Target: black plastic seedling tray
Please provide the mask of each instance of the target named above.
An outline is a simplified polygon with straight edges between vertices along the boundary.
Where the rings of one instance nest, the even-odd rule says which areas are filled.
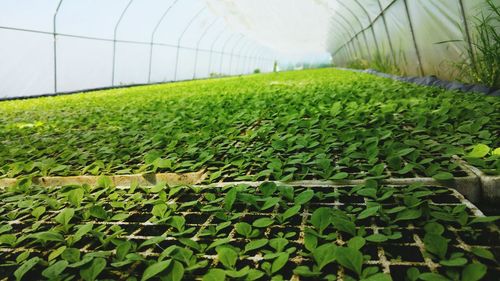
[[[316,280],[335,274],[339,280],[350,280],[347,276],[355,277],[356,273],[336,262],[332,262],[323,268],[320,275],[308,277],[298,273],[297,268],[301,266],[313,268],[315,262],[305,244],[305,238],[314,227],[311,223],[311,213],[323,207],[340,210],[348,214],[360,212],[356,208],[366,209],[368,201],[367,197],[349,193],[353,186],[336,186],[314,182],[304,182],[293,187],[295,195],[307,190],[314,190],[315,197],[301,205],[300,212],[288,218],[284,224],[277,221],[277,217],[296,204],[291,201],[282,200],[269,209],[261,210],[237,201],[228,209],[224,209],[225,198],[236,183],[228,183],[208,186],[182,187],[175,194],[168,196],[170,189],[137,188],[132,193],[128,187],[112,188],[96,188],[89,192],[79,206],[73,206],[76,215],[69,221],[72,225],[67,232],[61,231],[61,226],[54,220],[64,207],[71,207],[71,203],[65,201],[67,192],[80,187],[48,188],[35,188],[31,191],[4,192],[0,197],[2,204],[0,208],[0,226],[11,225],[2,235],[14,234],[17,238],[55,229],[61,232],[65,239],[74,234],[77,225],[94,224],[93,229],[98,229],[106,237],[119,227],[122,232],[106,244],[99,240],[96,233],[89,232],[71,247],[79,250],[82,256],[89,253],[99,253],[106,261],[106,266],[99,275],[99,279],[125,279],[129,277],[140,278],[148,265],[147,261],[137,261],[118,268],[111,265],[116,261],[116,242],[131,241],[139,247],[135,253],[148,260],[156,260],[165,250],[174,245],[194,252],[198,262],[207,261],[207,266],[184,272],[185,280],[200,279],[213,268],[226,268],[219,260],[216,246],[201,252],[187,246],[185,239],[208,245],[226,238],[224,245],[242,249],[252,241],[286,236],[287,243],[281,251],[289,253],[287,263],[271,275],[280,275],[286,280]],[[404,280],[409,268],[416,268],[421,272],[431,272],[444,274],[448,267],[444,266],[426,250],[424,239],[424,219],[407,220],[399,222],[398,226],[390,226],[376,215],[355,222],[357,236],[362,232],[364,237],[382,233],[389,228],[394,232],[402,233],[397,238],[379,242],[366,242],[359,250],[364,255],[363,268],[374,267],[379,272],[391,276],[393,280]],[[487,272],[482,280],[496,280],[500,274],[498,259],[500,255],[500,236],[495,224],[477,224],[471,229],[452,221],[447,222],[439,221],[445,228],[443,235],[449,241],[448,252],[461,252],[471,262],[479,261],[487,266]],[[40,274],[50,263],[61,259],[61,255],[54,257],[53,251],[68,244],[63,241],[50,241],[42,243],[34,239],[26,239],[15,245],[0,244],[0,280],[10,280],[21,263],[15,262],[21,253],[29,252],[29,258],[38,257],[42,260],[25,274],[23,280],[46,279]],[[442,187],[428,187],[437,192],[424,197],[429,206],[445,209],[463,206],[470,218],[484,216],[477,208],[455,190]],[[239,270],[247,266],[262,271],[265,263],[273,260],[264,258],[266,254],[274,251],[269,243],[262,247],[239,255],[234,268]],[[193,230],[179,235],[170,221],[155,221],[153,210],[160,201],[178,208],[169,215],[185,218],[184,228]],[[335,238],[317,237],[317,244],[332,243],[338,247],[346,247],[353,236],[330,224],[324,230],[323,235],[336,234]],[[272,225],[252,228],[259,231],[253,238],[245,238],[236,231],[236,224],[244,222],[250,225],[263,218],[273,219]],[[99,219],[95,217],[84,218],[83,213],[95,204],[102,205],[108,214],[124,213],[129,216],[121,220]],[[47,206],[47,211],[38,219],[33,218],[32,207],[51,197],[60,201],[59,210],[53,210]],[[396,190],[395,195],[381,202],[384,206],[393,207],[404,205],[400,194]],[[488,249],[495,255],[494,259],[484,259],[472,254],[471,249]],[[259,197],[262,193],[258,183],[247,183],[246,189]],[[133,202],[138,202],[126,211],[115,206],[116,202]],[[66,268],[62,274],[79,276],[79,266]],[[91,200],[100,190],[104,193],[93,204]],[[225,227],[221,227],[227,221],[222,217],[236,215]],[[142,247],[143,243],[159,237],[163,239]],[[268,280],[271,276],[263,275],[259,280]],[[117,199],[109,200],[114,194],[119,195]],[[33,224],[38,222],[39,226],[33,231]],[[393,186],[402,190],[407,186]],[[13,217],[12,212],[17,212],[19,216]],[[19,202],[31,202],[32,204],[19,204]],[[208,193],[214,195],[207,198]]]

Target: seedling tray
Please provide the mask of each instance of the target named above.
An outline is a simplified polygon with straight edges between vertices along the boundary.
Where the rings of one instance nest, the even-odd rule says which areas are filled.
[[[492,203],[498,203],[500,199],[500,175],[488,175],[483,172],[478,168],[467,164],[462,164],[467,166],[470,170],[476,174],[480,181],[482,194],[482,198],[487,202]]]
[[[201,279],[209,273],[217,277],[232,270],[251,270],[261,281],[280,276],[286,280],[315,280],[336,274],[339,281],[357,277],[354,267],[339,261],[328,262],[316,275],[307,277],[307,269],[312,270],[319,261],[311,253],[321,245],[332,245],[337,249],[346,249],[355,244],[362,256],[362,269],[385,278],[391,276],[393,280],[403,280],[408,271],[430,272],[445,275],[447,270],[461,270],[471,263],[479,263],[488,269],[482,280],[496,280],[500,273],[498,258],[500,254],[499,230],[477,208],[454,189],[436,186],[411,185],[429,209],[435,212],[443,212],[463,208],[463,214],[468,214],[467,224],[463,225],[453,220],[444,220],[435,217],[400,220],[397,225],[389,224],[378,215],[355,220],[355,227],[350,234],[334,223],[326,225],[321,236],[312,235],[317,229],[311,218],[320,209],[339,210],[349,217],[359,217],[361,211],[374,204],[374,200],[360,194],[359,187],[315,182],[288,184],[295,195],[293,200],[286,199],[281,191],[275,190],[276,183],[248,183],[228,183],[204,186],[167,187],[161,184],[151,187],[111,187],[70,186],[49,188],[29,187],[12,188],[1,194],[0,221],[1,236],[0,253],[0,280],[7,280],[20,274],[19,269],[24,267],[23,280],[39,280],[51,275],[50,266],[62,268],[61,276],[88,277],[89,271],[95,272],[97,278],[124,279],[131,277],[144,278],[144,274],[163,257],[163,261],[172,259],[171,263],[151,278],[181,272],[185,280]],[[458,252],[468,263],[458,267],[444,266],[424,242],[426,233],[425,224],[430,221],[438,221],[444,228],[443,237],[450,239],[446,256]],[[385,209],[404,205],[403,196],[411,193],[408,185],[374,186],[379,190],[390,189],[395,194],[379,202]],[[260,200],[257,206],[245,204],[241,199],[231,200],[233,190],[241,190],[261,198],[280,198],[271,208],[262,209]],[[279,217],[294,206],[300,206],[300,210],[288,218],[285,223],[279,223]],[[243,253],[240,251],[256,240],[267,241],[264,246]],[[86,258],[92,261],[82,265],[71,259],[68,248],[80,253],[80,261]],[[246,239],[239,228],[246,222],[256,233]],[[80,228],[91,224],[92,230],[85,232],[79,240],[70,243]],[[118,247],[131,242],[127,257],[118,257]],[[167,252],[172,250],[184,252],[183,258]],[[316,237],[317,247],[311,248],[311,235]],[[280,237],[286,237],[279,244],[270,242]],[[38,207],[47,208],[44,212],[34,214]],[[199,251],[199,246],[204,244],[209,248]],[[393,237],[385,240],[379,238],[389,236],[388,229]],[[373,182],[360,189],[368,189]],[[70,208],[75,215],[67,215]],[[235,251],[238,257],[231,258]],[[478,256],[478,252],[489,252]],[[172,211],[167,216],[165,210]]]

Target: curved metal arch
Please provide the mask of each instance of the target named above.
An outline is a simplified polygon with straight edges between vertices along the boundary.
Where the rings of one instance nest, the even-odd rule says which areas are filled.
[[[167,8],[160,18],[156,25],[155,26],[151,34],[150,45],[149,63],[148,78],[148,83],[150,83],[152,63],[153,52],[153,48],[154,38],[159,27],[170,11],[172,7],[176,5],[176,3],[180,0],[174,0]]]
[[[371,31],[373,39],[374,39],[375,46],[378,54],[381,54],[378,44],[378,41],[374,31],[374,29],[372,25],[373,23],[371,18],[368,12],[359,2],[359,0],[354,0],[356,4],[360,7],[368,19],[370,23],[369,27]]]
[[[240,49],[239,54],[239,61],[238,66],[241,70],[243,74],[245,71],[245,61],[246,61],[249,50],[251,50],[250,46],[252,45],[253,41],[250,40]]]
[[[239,33],[235,33],[231,35],[224,43],[221,50],[221,57],[220,62],[219,73],[222,74],[222,68],[224,57],[226,47],[229,42],[230,42],[234,35],[238,35],[240,36],[240,40],[243,36],[243,35]],[[239,41],[238,39],[237,43]]]
[[[356,39],[359,50],[361,56],[363,56],[363,53],[361,45],[359,42],[359,39],[357,39],[357,35],[358,35],[354,30],[354,36],[349,40],[351,41],[355,39]],[[345,21],[348,26],[350,25],[350,22],[341,14],[337,11],[336,10],[336,14]]]
[[[334,18],[330,19],[334,21],[343,28],[346,31],[348,38],[350,35],[351,39],[346,40],[343,45],[345,45],[351,42],[354,37],[354,36],[351,35],[351,33],[348,28],[334,17]],[[356,49],[354,47],[354,53],[356,53]],[[361,55],[361,50],[359,50],[359,51]],[[356,57],[355,55],[354,57]]]
[[[128,4],[126,5],[119,18],[115,25],[113,35],[113,45],[112,64],[112,81],[111,85],[114,86],[115,74],[115,65],[116,53],[116,49],[117,31],[120,24],[124,16],[128,9],[131,5],[134,0],[129,0]]]
[[[231,50],[230,54],[229,69],[229,74],[231,74],[232,64],[234,55],[234,51],[236,48],[240,43],[240,42],[244,42],[245,36],[244,36],[239,40],[237,41]]]
[[[175,66],[174,75],[174,79],[172,80],[176,81],[177,77],[178,63],[179,58],[179,54],[180,44],[182,39],[187,31],[203,11],[207,9],[207,7],[205,6],[199,10],[190,20],[185,28],[180,35],[177,41],[176,55]]]
[[[382,7],[382,3],[381,5],[380,0],[377,0],[377,3],[379,7],[380,13],[384,26],[388,40],[389,46],[391,53],[391,55],[393,59],[393,63],[396,63],[396,58],[391,38],[389,33],[387,24],[386,19],[384,14],[384,10]]]
[[[225,25],[224,27],[221,31],[215,38],[211,45],[210,50],[210,54],[209,59],[208,70],[210,76],[211,67],[212,63],[212,58],[214,46],[215,44],[222,35],[225,32],[227,27]]]
[[[57,16],[59,12],[61,5],[63,2],[63,0],[60,0],[57,6],[53,16],[53,55],[54,63],[53,61],[54,67],[54,92],[56,93],[58,92],[57,87],[57,45],[56,38],[57,34],[56,30],[57,24],[56,26],[57,20]]]
[[[196,47],[194,63],[193,79],[197,78],[196,77],[196,74],[197,64],[199,52],[199,47],[201,43],[201,42],[210,29],[212,28],[219,19],[220,18],[215,18],[205,29],[202,33],[199,39],[197,40]]]
[[[365,45],[369,59],[371,60],[371,56],[370,49],[368,45],[368,42],[365,34],[363,25],[359,19],[354,12],[341,1],[339,0],[338,3],[346,9],[355,19],[358,23],[360,27],[360,32],[362,33],[364,41],[365,41]]]

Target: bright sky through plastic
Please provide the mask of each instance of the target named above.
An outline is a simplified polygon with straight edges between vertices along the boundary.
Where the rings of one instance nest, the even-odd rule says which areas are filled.
[[[332,11],[336,6],[336,1],[317,0],[313,1],[308,0],[205,0],[213,13],[224,18],[231,27],[257,41],[270,47],[279,53],[283,53],[293,56],[303,56],[324,57],[328,47],[329,24]]]

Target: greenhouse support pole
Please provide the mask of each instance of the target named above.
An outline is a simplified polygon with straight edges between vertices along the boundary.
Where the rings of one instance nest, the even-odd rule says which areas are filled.
[[[375,46],[378,54],[382,55],[379,48],[377,38],[374,31],[373,25],[374,21],[373,22],[368,12],[359,2],[359,0],[355,0],[355,3],[361,8],[365,15],[368,19],[370,23],[369,27],[371,31],[373,39],[374,39]]]
[[[387,24],[385,16],[385,11],[382,7],[380,0],[377,0],[378,5],[380,10],[380,14],[384,25],[384,29],[385,29],[391,54],[393,58],[393,63],[395,64],[397,63],[396,58],[396,54],[395,54],[392,42],[391,37],[389,33]],[[397,0],[394,0],[393,3],[396,1]]]
[[[359,50],[360,57],[363,57],[363,53],[361,45],[359,42],[359,40],[357,38],[357,34],[353,30],[351,31],[355,34],[351,37],[350,41],[354,41],[354,39],[356,39]],[[345,21],[348,27],[350,25],[349,21],[341,14],[337,11],[337,15]]]
[[[154,28],[151,34],[150,41],[149,63],[148,72],[148,83],[152,82],[151,81],[152,60],[153,58],[153,50],[154,38],[157,31],[159,27],[171,9],[178,1],[179,0],[174,0],[167,8],[158,21],[154,27]]]
[[[58,13],[63,2],[63,0],[60,0],[53,16],[53,56],[54,76],[54,92],[56,93],[58,92],[57,85],[57,29],[56,31],[57,17]]]
[[[420,75],[423,76],[424,76],[423,66],[422,65],[421,58],[418,46],[416,40],[413,26],[410,15],[407,3],[407,0],[403,0],[407,17],[408,18],[409,26],[412,37],[413,43],[417,57],[417,61],[419,69]]]
[[[224,58],[225,50],[228,44],[234,36],[234,35],[238,35],[235,33],[234,33],[229,37],[228,37],[222,46],[221,51],[221,56],[219,70],[219,74],[223,75],[222,74],[222,69]],[[241,38],[243,36],[242,34],[238,34]]]
[[[371,55],[370,50],[366,36],[365,32],[364,34],[364,30],[363,26],[361,22],[354,12],[341,1],[339,0],[338,3],[344,7],[356,20],[358,23],[360,27],[360,30],[363,36],[364,41],[368,56],[368,57],[371,62]]]
[[[232,68],[232,64],[234,55],[234,51],[236,48],[240,43],[240,42],[244,42],[244,40],[242,40],[246,37],[242,36],[235,44],[231,50],[230,54],[229,69],[229,75],[231,75]]]
[[[198,60],[199,51],[199,47],[201,43],[201,42],[205,36],[211,28],[218,20],[218,18],[215,18],[215,20],[211,22],[203,32],[198,40],[197,40],[195,53],[194,64],[193,79],[197,78],[196,77],[197,64]]]
[[[214,46],[215,44],[225,31],[226,29],[226,27],[224,27],[221,31],[215,38],[212,43],[210,49],[209,61],[208,66],[208,73],[209,77],[211,75],[211,71],[212,59]]]
[[[344,24],[343,24],[335,18],[332,18],[332,20],[333,20],[345,30],[347,34],[348,38],[349,38],[350,35],[351,37],[351,35],[348,28],[346,28]],[[351,39],[349,39],[344,43],[344,45],[350,43],[352,40],[352,36]],[[352,57],[356,57],[356,51],[354,47],[354,56]]]
[[[474,68],[476,67],[475,58],[475,54],[473,50],[472,42],[469,29],[468,23],[464,8],[463,1],[464,0],[458,0],[460,11],[464,26],[464,30],[466,37],[467,42],[471,57],[470,56],[471,62]]]
[[[112,63],[112,81],[111,85],[114,86],[115,74],[115,63],[116,53],[117,35],[117,31],[120,24],[126,12],[134,0],[130,0],[122,12],[118,20],[115,25],[113,35],[113,44]]]
[[[176,81],[177,79],[178,65],[180,48],[180,44],[183,37],[187,31],[193,23],[199,16],[207,7],[205,6],[197,12],[190,20],[187,25],[182,32],[178,38],[176,48],[176,56],[174,72],[174,79],[172,80]]]

